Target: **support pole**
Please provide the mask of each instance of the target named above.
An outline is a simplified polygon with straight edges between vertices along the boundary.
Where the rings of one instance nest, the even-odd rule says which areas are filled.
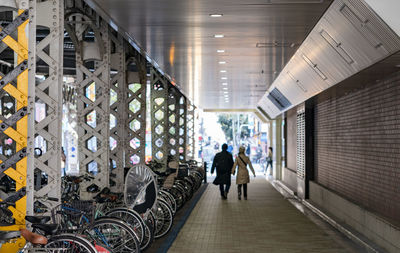
[[[0,145],[2,152],[0,156],[0,179],[8,181],[6,187],[0,190],[0,201],[6,200],[15,202],[15,208],[11,206],[9,209],[13,214],[14,221],[8,226],[1,226],[0,230],[18,230],[25,227],[25,217],[27,210],[27,189],[33,189],[33,174],[28,175],[28,172],[33,172],[33,131],[34,103],[35,89],[34,85],[35,69],[35,55],[36,33],[35,28],[36,2],[31,3],[26,0],[22,0],[17,2],[17,8],[10,19],[10,23],[2,24],[0,40],[0,53],[8,48],[13,51],[14,58],[7,59],[8,65],[4,66],[0,69],[0,101],[1,105],[0,126]],[[16,242],[2,246],[1,252],[15,252],[18,247],[23,246],[24,241],[19,238]],[[30,199],[33,200],[33,190],[30,195]],[[32,200],[28,204],[32,205]],[[28,85],[28,81],[32,85]]]
[[[275,132],[276,143],[274,152],[276,157],[275,164],[274,178],[278,180],[281,180],[282,176],[282,117],[280,116],[275,119],[275,128],[274,132]]]
[[[179,160],[182,161],[186,161],[186,151],[187,137],[186,139],[187,133],[187,100],[185,96],[181,93],[180,92],[180,96],[178,100],[178,113],[179,119],[178,126],[179,124],[178,140],[178,144]]]
[[[191,160],[195,158],[195,110],[195,106],[189,101],[187,101],[187,133],[186,137],[187,139],[186,144],[187,142],[186,149],[186,158],[187,160]]]
[[[150,71],[151,81],[151,103],[152,143],[152,159],[163,164],[163,169],[166,169],[167,155],[168,155],[167,151],[168,123],[168,86],[168,82],[165,77],[160,74],[156,69],[152,67]]]
[[[145,146],[146,124],[146,98],[147,84],[146,59],[128,44],[129,48],[128,52],[129,56],[126,61],[127,69],[126,75],[127,85],[125,88],[125,100],[124,115],[125,117],[124,122],[126,133],[124,140],[125,158],[125,166],[131,166],[131,165],[145,162]]]
[[[35,172],[37,179],[34,196],[34,203],[30,204],[34,207],[33,213],[40,215],[49,215],[51,210],[60,203],[61,193],[61,161],[62,109],[63,95],[62,97],[63,75],[63,52],[64,30],[64,6],[63,1],[51,1],[37,2],[37,13],[36,26],[41,32],[47,34],[36,46],[36,72],[39,77],[36,81],[35,102],[36,106],[35,127],[35,148],[41,150],[42,155],[35,157]],[[47,177],[47,183],[41,183],[43,172]],[[56,198],[57,201],[51,200],[47,200],[47,197]],[[30,215],[32,210],[28,210]]]
[[[111,72],[110,95],[110,147],[110,187],[113,192],[123,192],[124,178],[124,163],[125,141],[126,131],[124,122],[126,115],[125,106],[127,97],[126,94],[126,65],[124,41],[121,35],[115,32],[110,29],[109,34],[111,45],[113,52],[111,52],[111,66],[110,68]]]
[[[80,1],[78,1],[75,9],[70,9],[66,11],[66,29],[73,42],[76,49],[76,76],[77,98],[78,120],[78,134],[79,142],[78,144],[80,175],[89,174],[94,177],[94,180],[88,181],[82,181],[80,189],[81,199],[85,200],[92,199],[95,194],[104,187],[109,187],[109,168],[110,164],[109,157],[110,88],[110,46],[108,26],[100,17],[92,16],[89,9],[87,15],[83,9],[77,11]],[[93,42],[88,41],[88,37],[94,36],[95,38]]]
[[[168,137],[167,142],[168,140],[168,146],[169,156],[171,156],[173,160],[178,161],[179,159],[179,145],[178,141],[179,137],[179,103],[180,93],[178,89],[172,85],[173,84],[168,83],[169,88],[168,89]]]

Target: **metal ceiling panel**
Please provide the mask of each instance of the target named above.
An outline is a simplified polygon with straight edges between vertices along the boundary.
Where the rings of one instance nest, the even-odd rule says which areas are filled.
[[[159,66],[162,71],[168,74],[181,90],[186,95],[200,107],[204,109],[255,108],[257,103],[292,56],[305,38],[331,3],[332,0],[179,0],[85,0],[98,12],[110,21],[115,28],[131,37]],[[214,13],[222,13],[223,17],[215,18],[209,17]],[[228,91],[229,103],[224,100],[225,91]],[[213,38],[217,34],[223,34],[225,38]],[[221,83],[227,83],[228,90],[224,90]],[[220,49],[224,49],[224,53],[216,53]],[[218,64],[224,60],[227,64]],[[228,72],[221,73],[221,69]],[[256,47],[262,45],[268,47]]]
[[[319,93],[400,50],[400,39],[373,11],[363,0],[335,0],[308,36],[292,58],[271,86],[266,94],[258,104],[273,118],[290,108],[301,103]],[[292,106],[284,109],[277,107],[273,108],[263,100],[276,88],[280,90],[284,96],[288,98]]]

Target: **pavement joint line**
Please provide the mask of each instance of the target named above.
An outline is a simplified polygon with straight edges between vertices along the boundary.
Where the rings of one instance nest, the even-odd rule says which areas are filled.
[[[375,253],[386,253],[386,251],[382,249],[378,249],[365,240],[362,239],[353,232],[343,226],[327,215],[325,213],[309,202],[300,198],[289,188],[279,180],[273,180],[266,178],[267,181],[279,192],[283,195],[280,189],[284,190],[287,194],[292,195],[290,199],[294,199],[307,208],[326,222],[332,226],[343,234],[351,240],[365,248],[368,252]]]
[[[207,188],[208,187],[208,183],[202,185],[198,191],[194,197],[190,200],[189,205],[185,212],[181,218],[172,228],[168,235],[168,236],[155,253],[163,253],[167,252],[172,245],[179,233],[181,229],[182,229],[193,210],[200,199]]]

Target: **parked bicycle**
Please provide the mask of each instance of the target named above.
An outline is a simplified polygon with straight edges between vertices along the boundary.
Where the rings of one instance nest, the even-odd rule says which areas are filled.
[[[95,247],[83,237],[77,234],[59,233],[59,224],[44,224],[51,219],[47,216],[38,217],[30,216],[26,216],[25,219],[32,224],[33,231],[26,229],[20,229],[20,231],[0,231],[0,249],[4,243],[12,243],[22,236],[27,242],[19,252],[22,253],[34,252],[53,253],[65,252],[66,253],[98,253]],[[16,204],[13,203],[5,202],[0,202],[0,208],[3,213],[10,213],[7,208]]]

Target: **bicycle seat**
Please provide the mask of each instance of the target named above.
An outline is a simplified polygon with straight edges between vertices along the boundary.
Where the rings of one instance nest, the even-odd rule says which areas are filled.
[[[0,231],[0,242],[5,241],[6,241],[20,237],[21,234],[20,231]]]
[[[26,240],[27,241],[35,245],[46,245],[48,240],[47,239],[47,238],[43,236],[32,232],[26,229],[20,229],[21,234]]]
[[[58,224],[32,224],[32,228],[37,229],[44,232],[45,235],[53,235],[57,233],[58,229]]]
[[[51,217],[49,216],[25,216],[25,220],[26,220],[33,224],[43,224],[48,222],[49,220],[50,222]]]

